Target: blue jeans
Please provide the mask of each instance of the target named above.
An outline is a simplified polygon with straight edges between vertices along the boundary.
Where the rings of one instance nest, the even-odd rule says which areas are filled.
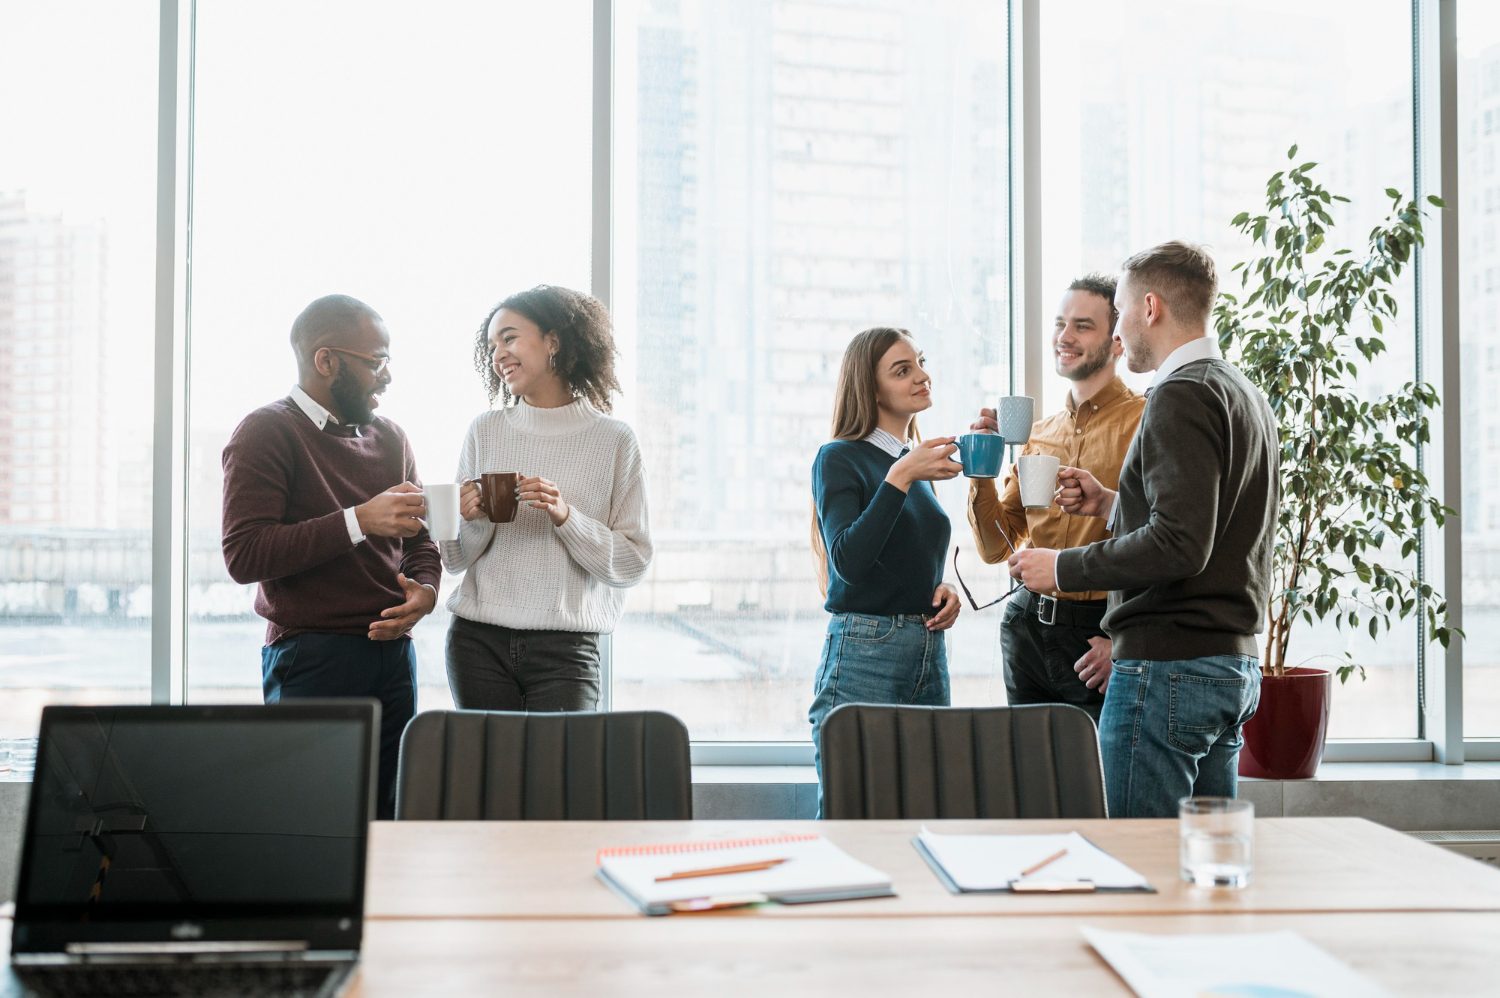
[[[416,660],[411,638],[373,642],[365,636],[310,632],[289,637],[262,648],[263,696],[265,704],[300,698],[337,697],[372,697],[381,703],[376,818],[393,819],[400,739],[406,725],[416,713]]]
[[[828,626],[809,714],[821,800],[822,782],[820,736],[822,722],[835,707],[848,703],[861,703],[948,706],[951,700],[944,631],[928,631],[924,615],[875,615],[850,613],[833,615]]]
[[[1236,797],[1237,791],[1237,761],[1242,742],[1242,726],[1257,709],[1260,691],[1260,671],[1257,658],[1238,655],[1223,655],[1185,660],[1115,660],[1099,724],[1099,735],[1110,817],[1176,817],[1179,798],[1192,795]]]

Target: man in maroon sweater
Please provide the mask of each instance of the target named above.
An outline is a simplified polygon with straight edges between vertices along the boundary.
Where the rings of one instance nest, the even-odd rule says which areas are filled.
[[[224,451],[223,551],[230,576],[239,583],[259,582],[255,610],[269,621],[262,659],[264,702],[303,697],[374,697],[382,704],[377,816],[393,817],[396,766],[400,735],[415,711],[415,657],[409,631],[435,607],[440,576],[439,552],[420,522],[426,511],[411,449],[401,429],[373,412],[389,382],[389,335],[378,313],[357,299],[333,294],[312,302],[292,324],[291,343],[297,358],[299,379],[289,396],[252,412],[237,428]]]

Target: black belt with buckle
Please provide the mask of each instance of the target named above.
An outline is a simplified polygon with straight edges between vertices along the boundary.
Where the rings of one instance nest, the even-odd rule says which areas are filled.
[[[1070,601],[1028,591],[1029,595],[1029,609],[1033,610],[1039,622],[1049,626],[1069,626],[1099,630],[1107,608],[1107,600],[1083,601]]]

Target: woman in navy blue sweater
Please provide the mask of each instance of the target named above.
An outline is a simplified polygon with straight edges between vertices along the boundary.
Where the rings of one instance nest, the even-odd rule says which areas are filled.
[[[856,335],[843,356],[833,419],[833,441],[821,447],[811,470],[816,518],[815,547],[821,547],[827,582],[825,609],[831,614],[809,715],[821,785],[820,728],[833,707],[849,702],[948,706],[951,698],[943,632],[954,624],[960,608],[957,592],[940,582],[951,528],[930,483],[955,477],[962,467],[950,458],[956,449],[952,436],[918,441],[914,415],[931,407],[931,378],[907,330],[875,327]]]

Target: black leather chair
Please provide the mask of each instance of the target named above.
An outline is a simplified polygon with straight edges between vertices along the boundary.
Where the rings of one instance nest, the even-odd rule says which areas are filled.
[[[398,767],[396,817],[408,820],[606,820],[691,819],[691,783],[688,732],[680,720],[665,712],[575,713],[523,713],[471,711],[429,711],[414,717],[403,734]]]
[[[822,727],[823,816],[830,819],[941,818],[1107,818],[1102,769],[1094,721],[1083,709],[1065,705],[965,708],[848,704],[831,711]]]

